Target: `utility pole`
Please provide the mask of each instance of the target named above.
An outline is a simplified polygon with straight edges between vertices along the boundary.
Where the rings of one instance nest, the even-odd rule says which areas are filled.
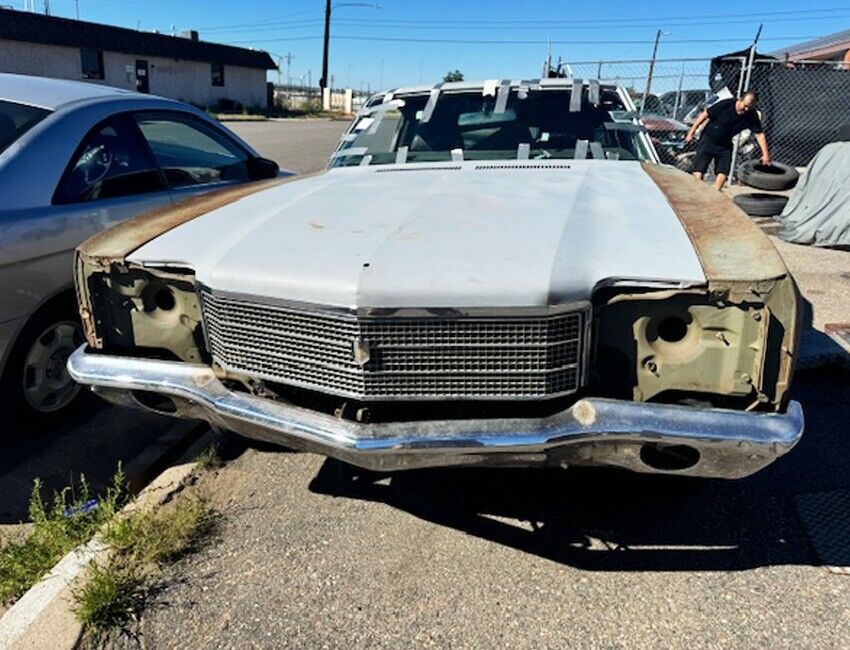
[[[330,32],[331,10],[331,0],[326,0],[324,36],[322,72],[319,84],[320,89],[323,90],[327,85],[328,69],[329,47]]]
[[[659,28],[657,31],[648,73],[646,87],[639,113],[642,117],[649,97],[654,70],[659,43],[662,32]]]
[[[287,65],[287,86],[292,86],[291,77],[291,62],[294,57],[290,51],[282,58],[286,59]]]
[[[44,0],[44,14],[48,16],[50,15],[50,9],[49,0]]]
[[[75,0],[75,5],[76,19],[80,21],[79,1],[80,0]]]

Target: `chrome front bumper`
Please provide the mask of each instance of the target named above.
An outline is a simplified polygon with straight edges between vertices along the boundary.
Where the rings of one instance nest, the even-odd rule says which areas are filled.
[[[791,402],[786,413],[760,413],[643,403],[597,398],[583,398],[564,411],[542,418],[423,421],[361,424],[288,404],[227,389],[206,365],[112,356],[87,352],[84,345],[70,357],[67,369],[77,382],[94,387],[100,395],[119,404],[151,409],[151,393],[168,398],[165,402],[171,415],[202,419],[250,438],[280,444],[294,449],[319,453],[371,470],[392,470],[444,466],[544,466],[593,465],[619,467],[641,472],[677,474],[702,477],[739,478],[752,474],[786,453],[801,439],[804,423],[800,404]]]

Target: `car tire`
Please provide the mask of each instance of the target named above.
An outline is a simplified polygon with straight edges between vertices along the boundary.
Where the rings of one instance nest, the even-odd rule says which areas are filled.
[[[781,213],[788,201],[788,197],[776,194],[756,193],[736,195],[733,200],[745,213],[751,216],[773,217]]]
[[[84,342],[82,327],[76,314],[76,306],[73,296],[59,298],[35,314],[20,334],[7,360],[0,384],[0,403],[5,423],[3,428],[6,434],[40,431],[63,420],[91,399],[91,393],[71,380],[66,367],[67,358],[74,349]]]
[[[753,188],[771,191],[779,191],[791,189],[795,186],[799,178],[799,174],[795,168],[781,163],[772,163],[766,166],[757,160],[751,160],[741,164],[738,168],[738,176],[741,182]]]

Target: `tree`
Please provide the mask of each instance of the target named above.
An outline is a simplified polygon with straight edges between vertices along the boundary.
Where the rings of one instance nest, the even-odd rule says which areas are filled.
[[[444,82],[459,82],[464,80],[464,75],[460,71],[456,69],[456,70],[448,72],[443,79]]]

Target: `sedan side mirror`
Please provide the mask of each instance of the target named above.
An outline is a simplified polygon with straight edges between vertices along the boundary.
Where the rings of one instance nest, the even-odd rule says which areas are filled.
[[[279,170],[279,166],[275,161],[260,157],[247,159],[246,163],[248,171],[252,179],[268,179],[277,177]]]

